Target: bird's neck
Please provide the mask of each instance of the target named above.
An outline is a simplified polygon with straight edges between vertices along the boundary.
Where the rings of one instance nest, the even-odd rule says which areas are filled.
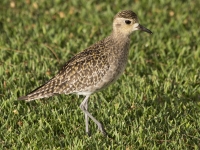
[[[110,49],[112,54],[113,52],[117,60],[118,58],[121,59],[121,57],[127,59],[129,51],[130,41],[130,40],[129,36],[125,36],[125,35],[120,33],[116,34],[116,32],[113,32],[109,38],[112,42],[112,49]]]
[[[124,34],[120,32],[113,31],[111,36],[112,36],[114,41],[120,44],[129,44],[130,43],[130,39],[129,35]]]

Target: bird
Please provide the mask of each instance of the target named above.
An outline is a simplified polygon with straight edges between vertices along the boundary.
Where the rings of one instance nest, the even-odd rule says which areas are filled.
[[[98,128],[103,135],[108,135],[102,123],[99,122],[88,110],[88,101],[91,94],[98,92],[103,89],[107,87],[118,79],[125,69],[127,63],[130,44],[130,36],[134,31],[139,30],[152,34],[152,31],[151,31],[140,24],[139,23],[137,15],[131,10],[124,10],[117,13],[114,17],[112,27],[112,31],[109,36],[108,36],[80,52],[67,61],[58,73],[52,78],[44,84],[34,90],[25,96],[19,97],[18,100],[32,101],[33,100],[45,98],[60,94],[66,94],[64,95],[73,94],[81,95],[85,96],[83,100],[80,105],[80,108],[83,112],[85,116],[85,129],[86,133],[90,136],[89,126],[88,122],[90,118],[98,127]]]

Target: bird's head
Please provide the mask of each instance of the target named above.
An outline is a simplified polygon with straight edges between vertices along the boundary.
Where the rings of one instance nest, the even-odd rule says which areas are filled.
[[[113,26],[113,30],[115,33],[119,33],[125,35],[125,36],[129,36],[133,31],[139,30],[152,34],[152,32],[148,29],[139,24],[137,16],[133,11],[129,10],[125,10],[120,12],[114,17]]]

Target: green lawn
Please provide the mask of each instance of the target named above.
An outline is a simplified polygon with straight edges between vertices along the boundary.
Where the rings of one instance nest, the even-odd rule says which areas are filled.
[[[19,0],[15,1],[1,0],[0,5],[0,126],[0,149],[116,149],[120,150],[147,149],[200,149],[200,143],[200,28],[200,0],[181,1],[161,0],[162,1],[126,0],[120,2],[107,0],[102,2],[90,1],[68,1],[56,0],[52,1],[38,0]],[[137,13],[141,24],[153,31],[153,35],[138,31],[133,33],[128,64],[124,73],[116,83],[101,92],[92,95],[89,101],[89,111],[104,124],[105,128],[112,138],[105,137],[97,130],[97,126],[90,120],[90,127],[92,136],[88,137],[85,133],[85,123],[84,116],[79,106],[84,97],[73,95],[64,95],[38,100],[28,103],[17,101],[18,97],[25,95],[54,76],[66,61],[74,55],[101,39],[109,35],[112,29],[112,20],[115,14],[123,9],[130,9]],[[101,106],[97,101],[101,100]]]

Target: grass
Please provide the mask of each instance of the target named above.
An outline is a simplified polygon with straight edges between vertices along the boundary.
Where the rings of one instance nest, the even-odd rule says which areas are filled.
[[[84,1],[43,1],[35,0],[34,2],[27,0],[10,1],[0,0],[0,75],[1,79],[0,86],[0,149],[124,149],[128,150],[135,149],[199,149],[200,145],[200,52],[200,27],[199,13],[200,2],[196,0],[192,1],[173,1],[167,0],[163,1],[134,1],[124,0],[120,2],[112,2],[108,0],[101,2],[92,1],[88,2]],[[111,25],[113,16],[118,12],[125,9],[131,9],[137,13],[141,24],[153,31],[153,36],[140,32],[135,32],[131,37],[131,46],[128,65],[125,72],[117,82],[105,90],[91,96],[89,102],[90,112],[104,124],[107,131],[114,138],[104,138],[91,120],[90,127],[93,136],[89,137],[85,134],[85,127],[84,116],[79,107],[83,97],[78,97],[74,95],[64,95],[35,101],[28,103],[21,101],[16,101],[18,97],[27,94],[56,74],[61,66],[71,57],[88,46],[109,35],[112,29]],[[97,99],[101,100],[101,105],[98,104]]]

